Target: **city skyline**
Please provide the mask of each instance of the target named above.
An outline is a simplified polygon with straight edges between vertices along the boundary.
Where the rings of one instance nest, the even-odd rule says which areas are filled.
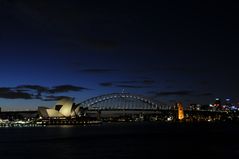
[[[135,94],[142,94],[166,103],[181,101],[186,104],[193,103],[199,103],[206,104],[214,101],[216,97],[224,99],[231,98],[234,102],[239,102],[238,87],[238,70],[236,54],[238,50],[237,42],[238,38],[238,25],[236,21],[236,5],[218,2],[173,2],[168,1],[157,3],[152,1],[142,2],[93,2],[66,1],[62,0],[55,2],[43,1],[39,2],[13,1],[1,0],[0,5],[0,17],[2,22],[0,28],[0,47],[1,57],[0,70],[1,74],[0,85],[0,107],[12,109],[35,108],[39,106],[53,106],[57,100],[64,98],[72,98],[78,103],[94,96],[111,93],[118,93],[123,91]]]

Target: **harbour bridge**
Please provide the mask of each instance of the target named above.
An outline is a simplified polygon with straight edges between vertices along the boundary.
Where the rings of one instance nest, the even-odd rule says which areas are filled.
[[[107,94],[91,98],[80,103],[80,106],[84,108],[88,108],[88,110],[167,110],[171,108],[167,105],[163,103],[147,97],[140,95],[125,93],[110,93],[112,94]]]
[[[88,99],[78,104],[82,108],[86,108],[86,114],[92,117],[96,117],[100,119],[104,118],[108,120],[112,118],[113,119],[119,117],[127,118],[129,116],[134,118],[136,115],[136,118],[141,117],[148,119],[160,120],[164,121],[169,120],[175,120],[177,119],[182,120],[186,118],[191,121],[195,120],[206,120],[204,121],[212,120],[211,118],[217,120],[223,116],[225,116],[225,112],[214,112],[207,110],[194,111],[188,110],[183,111],[183,106],[180,102],[173,106],[169,105],[142,95],[133,94],[127,93],[113,93],[109,94],[102,95]]]

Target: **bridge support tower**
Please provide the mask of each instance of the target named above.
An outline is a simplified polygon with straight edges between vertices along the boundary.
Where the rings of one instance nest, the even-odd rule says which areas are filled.
[[[184,118],[184,113],[183,106],[181,102],[179,102],[177,103],[178,111],[178,118],[181,122]]]

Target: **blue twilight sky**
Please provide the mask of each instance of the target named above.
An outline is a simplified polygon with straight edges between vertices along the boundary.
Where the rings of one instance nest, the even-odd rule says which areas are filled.
[[[93,1],[60,0],[56,1],[43,1],[0,0],[0,75],[0,106],[4,109],[35,109],[39,106],[51,106],[58,100],[62,98],[73,98],[77,103],[94,96],[109,93],[125,91],[131,93],[142,94],[166,103],[172,103],[179,100],[185,103],[212,103],[215,97],[226,98],[231,97],[235,102],[239,102],[238,67],[238,60],[235,56],[238,52],[238,24],[237,20],[238,5],[230,3],[210,2],[199,1],[195,2],[186,1],[182,2],[166,1],[161,2],[147,1]]]

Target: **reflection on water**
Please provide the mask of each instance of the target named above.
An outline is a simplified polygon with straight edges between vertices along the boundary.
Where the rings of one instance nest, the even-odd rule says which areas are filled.
[[[239,133],[239,128],[236,124],[230,125],[223,125],[201,124],[195,125],[179,124],[167,125],[147,123],[128,123],[118,124],[106,124],[95,126],[59,126],[36,128],[0,128],[0,152],[1,158],[7,159],[8,158],[19,158],[17,159],[26,158],[55,158],[59,159],[68,158],[73,159],[78,158],[82,159],[87,158],[108,158],[112,159],[117,158],[128,159],[137,158],[174,158],[180,155],[186,158],[239,158],[239,138],[237,137]]]

